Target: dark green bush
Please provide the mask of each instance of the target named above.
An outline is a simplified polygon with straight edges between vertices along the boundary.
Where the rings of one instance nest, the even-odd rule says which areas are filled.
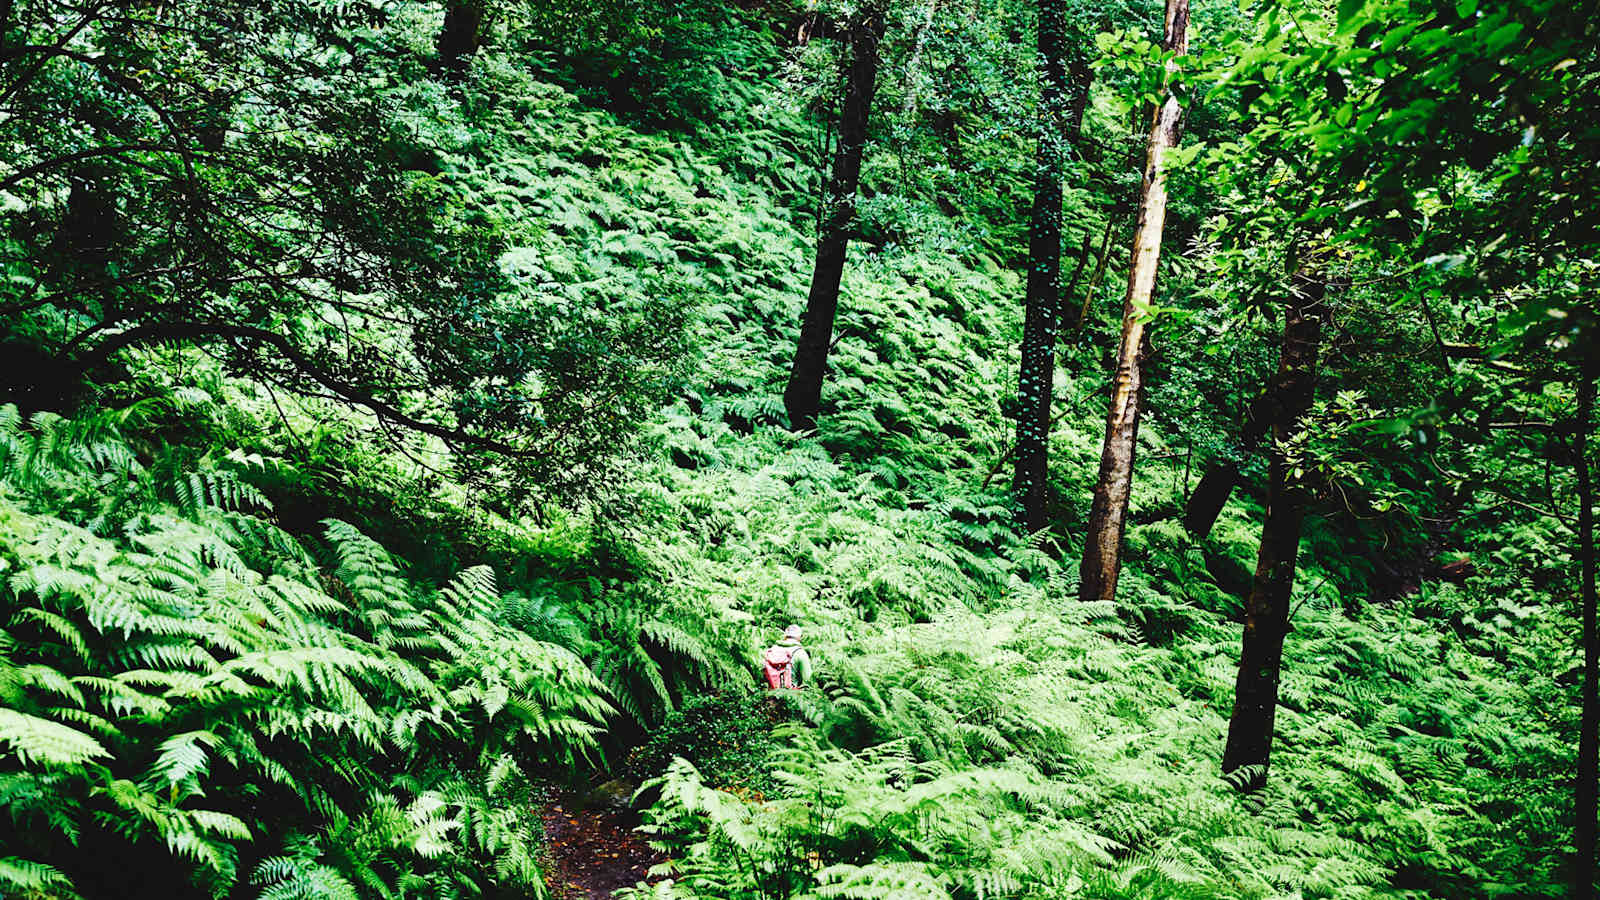
[[[648,740],[630,754],[627,764],[631,774],[641,779],[659,776],[675,756],[689,760],[710,785],[739,789],[745,792],[764,793],[771,791],[775,744],[772,734],[776,715],[771,701],[759,692],[730,689],[715,693],[702,694],[686,700],[679,709],[669,714]]]

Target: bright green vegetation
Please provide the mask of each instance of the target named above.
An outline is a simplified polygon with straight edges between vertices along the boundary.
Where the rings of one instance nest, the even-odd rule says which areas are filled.
[[[1068,42],[1094,80],[1065,184],[1063,310],[1049,439],[1048,527],[1018,527],[1010,479],[1032,183],[1033,5],[892,3],[818,428],[789,431],[782,398],[817,243],[839,80],[836,40],[793,45],[801,10],[760,4],[544,3],[493,13],[461,76],[435,60],[442,8],[428,3],[60,4],[0,1],[7,44],[70,52],[0,52],[1,350],[21,365],[0,420],[0,887],[5,897],[499,898],[544,896],[539,812],[547,787],[622,773],[644,780],[645,828],[671,860],[641,898],[1437,898],[1566,896],[1571,892],[1583,666],[1579,522],[1582,375],[1594,376],[1593,165],[1597,69],[1592,36],[1551,4],[1199,5],[1186,151],[1178,153],[1117,600],[1080,601],[1078,557],[1101,449],[1146,115],[1161,86],[1160,5],[1068,3]],[[1270,476],[1246,414],[1277,366],[1286,253],[1299,245],[1337,270],[1314,405],[1279,451],[1309,487],[1266,785],[1220,769]],[[804,624],[820,684],[779,700],[756,695],[757,655],[790,621]],[[1196,536],[1179,519],[1202,471],[1231,459],[1243,474],[1214,528]],[[1108,274],[1091,278],[1109,226]]]

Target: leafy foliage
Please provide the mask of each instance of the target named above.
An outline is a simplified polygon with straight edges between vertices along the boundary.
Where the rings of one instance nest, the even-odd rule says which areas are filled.
[[[336,565],[324,571],[301,543],[275,529],[260,498],[227,469],[181,471],[172,483],[138,462],[116,431],[40,415],[24,427],[13,407],[5,407],[0,530],[8,576],[0,654],[7,846],[28,855],[8,862],[7,892],[70,888],[98,894],[106,877],[154,887],[179,885],[187,875],[219,895],[245,879],[264,886],[264,896],[381,895],[417,890],[473,896],[490,883],[538,890],[538,830],[529,808],[528,764],[573,762],[596,751],[596,731],[611,711],[606,690],[576,655],[495,621],[500,599],[492,571],[473,567],[438,591],[408,580],[386,551],[346,523],[328,520],[324,538]],[[134,497],[91,519],[61,500],[120,486]],[[43,495],[23,489],[47,475],[53,491]],[[268,859],[261,852],[279,842],[289,851]],[[195,491],[193,484],[235,485]]]
[[[425,73],[420,9],[390,3],[117,3],[22,2],[6,6],[6,44],[26,49],[0,58],[0,91],[7,104],[0,140],[13,164],[3,176],[6,274],[0,307],[22,318],[7,333],[43,363],[23,387],[48,406],[110,376],[130,348],[195,344],[220,358],[230,372],[294,394],[333,399],[366,413],[401,449],[444,445],[459,452],[458,478],[513,494],[580,494],[606,482],[608,460],[627,445],[628,422],[656,403],[681,352],[685,297],[660,291],[574,309],[549,300],[511,264],[522,250],[513,231],[484,211],[456,173],[480,168],[478,131],[494,146],[506,114],[494,95],[448,96]]]
[[[670,858],[636,898],[1533,897],[1564,894],[1579,666],[1573,651],[1572,378],[1593,333],[1590,212],[1595,51],[1575,8],[1396,1],[1197,8],[1189,146],[1174,162],[1172,217],[1117,607],[1076,604],[1071,558],[1098,458],[1102,394],[1144,95],[1161,68],[1150,4],[1069,4],[1074,77],[1093,81],[1064,191],[1072,310],[1086,309],[1055,374],[1048,528],[1018,535],[1003,490],[1016,371],[1032,105],[1031,3],[894,3],[820,424],[809,436],[783,429],[781,391],[809,267],[838,70],[827,18],[849,4],[547,3],[496,8],[459,80],[429,75],[440,11],[433,4],[15,3],[3,6],[0,76],[5,347],[33,367],[18,406],[0,407],[0,893],[55,898],[128,894],[355,898],[539,895],[539,788],[622,765],[645,780],[646,827]],[[1271,780],[1248,797],[1216,772],[1261,517],[1260,446],[1245,433],[1276,359],[1269,317],[1296,251],[1314,245],[1336,277],[1318,403],[1286,450],[1315,489],[1291,609]],[[781,700],[750,691],[758,651],[789,621],[804,623],[817,684]],[[1176,522],[1196,470],[1217,459],[1238,464],[1237,494],[1203,540]]]

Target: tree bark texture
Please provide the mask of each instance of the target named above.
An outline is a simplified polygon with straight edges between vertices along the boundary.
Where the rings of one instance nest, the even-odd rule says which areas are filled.
[[[1185,506],[1183,525],[1190,535],[1203,538],[1209,533],[1227,502],[1239,478],[1239,467],[1237,462],[1225,459],[1212,462],[1207,468]]]
[[[814,429],[820,405],[821,387],[832,336],[855,201],[879,63],[878,46],[884,31],[883,11],[865,7],[847,25],[847,52],[840,61],[844,69],[845,95],[839,123],[839,133],[815,264],[798,344],[784,398],[792,429]]]
[[[439,70],[452,80],[459,79],[465,72],[482,43],[482,30],[486,13],[486,5],[483,0],[450,0],[446,4],[443,25],[436,42],[437,62]]]
[[[1143,172],[1143,187],[1135,231],[1116,370],[1114,374],[1102,457],[1091,509],[1080,570],[1080,599],[1087,601],[1112,601],[1120,569],[1120,552],[1134,468],[1142,388],[1142,372],[1146,324],[1157,274],[1167,201],[1166,176],[1162,166],[1168,152],[1178,144],[1182,129],[1183,107],[1170,89],[1163,103],[1153,112]],[[1177,55],[1188,53],[1189,0],[1166,0],[1165,48]]]
[[[1209,465],[1200,482],[1185,504],[1183,523],[1188,534],[1201,539],[1207,536],[1240,481],[1240,466],[1238,461],[1220,456]],[[1272,397],[1262,396],[1254,399],[1241,414],[1240,441],[1242,448],[1249,453],[1256,450],[1267,429],[1271,424],[1269,407]]]
[[[1035,174],[1025,300],[1025,318],[1018,386],[1018,410],[1013,488],[1018,522],[1031,532],[1044,528],[1048,480],[1048,440],[1053,396],[1054,354],[1060,299],[1061,231],[1064,163],[1081,124],[1087,83],[1079,84],[1070,100],[1065,53],[1065,21],[1062,0],[1039,0],[1037,46],[1041,84],[1037,121]]]
[[[1272,437],[1267,508],[1257,562],[1247,604],[1235,698],[1222,764],[1225,774],[1249,767],[1243,786],[1253,790],[1264,783],[1270,756],[1280,678],[1283,645],[1287,630],[1306,496],[1304,486],[1292,476],[1282,448],[1314,401],[1317,360],[1323,322],[1326,317],[1326,282],[1324,276],[1295,273],[1285,308],[1285,321],[1278,370],[1269,389]]]
[[[1586,348],[1578,388],[1578,410],[1573,442],[1573,459],[1578,495],[1578,553],[1581,569],[1582,613],[1582,639],[1584,662],[1577,774],[1574,794],[1576,823],[1573,898],[1594,898],[1597,798],[1600,793],[1600,636],[1597,632],[1597,596],[1592,474],[1587,454],[1595,397],[1596,361],[1594,348]]]

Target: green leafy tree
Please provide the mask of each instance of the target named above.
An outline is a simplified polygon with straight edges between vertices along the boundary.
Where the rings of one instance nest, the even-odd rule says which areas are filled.
[[[1438,402],[1449,413],[1470,423],[1456,432],[1487,444],[1498,428],[1524,428],[1549,384],[1565,384],[1568,398],[1585,396],[1595,315],[1592,298],[1593,209],[1572,199],[1593,189],[1593,167],[1572,163],[1593,157],[1600,135],[1594,127],[1597,96],[1591,22],[1576,10],[1545,3],[1499,5],[1341,2],[1331,22],[1306,17],[1289,5],[1266,6],[1262,14],[1267,40],[1241,51],[1225,83],[1243,92],[1260,124],[1249,143],[1262,157],[1281,159],[1307,179],[1304,221],[1336,224],[1338,239],[1359,254],[1406,254],[1433,274],[1397,291],[1396,303],[1420,304],[1430,324],[1444,375]],[[1596,640],[1592,635],[1592,534],[1580,533],[1576,559],[1583,611],[1585,721],[1580,730],[1574,895],[1593,892],[1595,723]],[[1580,520],[1590,521],[1591,505],[1582,439],[1561,440],[1586,433],[1588,409],[1565,413],[1541,452],[1551,460],[1566,458],[1575,469]],[[1436,316],[1431,305],[1448,295],[1455,299],[1449,316]],[[1288,84],[1313,85],[1312,91],[1290,90]]]
[[[10,333],[54,363],[38,372],[54,388],[105,377],[128,350],[173,342],[201,346],[232,371],[302,396],[325,397],[361,410],[398,435],[418,435],[476,460],[460,469],[470,480],[550,489],[594,479],[602,448],[621,446],[634,421],[633,398],[660,394],[666,364],[682,350],[681,317],[670,300],[576,314],[541,302],[500,263],[508,248],[501,224],[472,210],[452,170],[471,163],[460,145],[424,123],[459,115],[424,76],[421,33],[403,27],[406,9],[386,4],[127,3],[15,3],[6,8],[7,51],[0,58],[0,141],[6,149],[6,287],[0,306],[16,323]],[[373,90],[374,83],[418,82],[414,88]]]

